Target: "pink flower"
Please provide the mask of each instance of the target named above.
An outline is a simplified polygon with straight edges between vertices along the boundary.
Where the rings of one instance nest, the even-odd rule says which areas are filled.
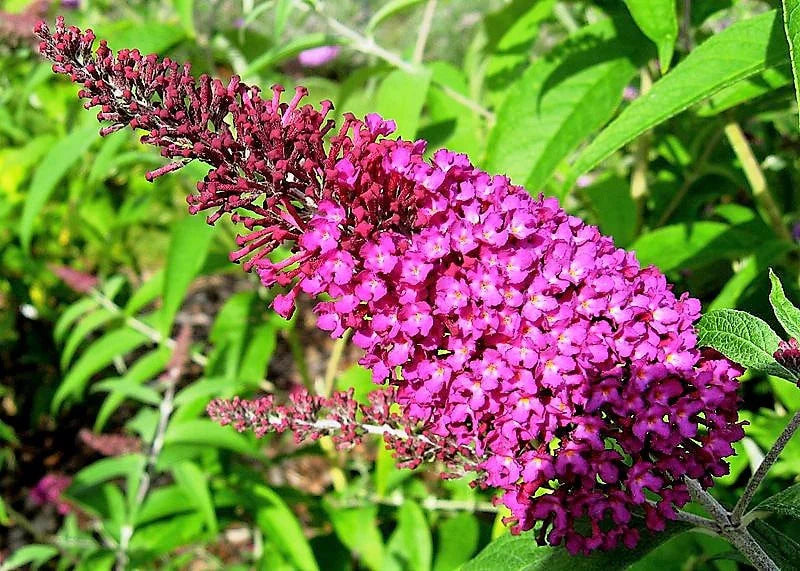
[[[299,87],[290,102],[281,103],[283,89],[276,86],[269,101],[234,77],[228,83],[191,76],[186,66],[124,50],[115,57],[103,43],[93,55],[93,35],[59,24],[53,34],[41,27],[42,52],[55,62],[54,69],[81,83],[89,106],[101,106],[100,119],[113,122],[104,133],[129,125],[147,129],[144,141],[158,146],[175,161],[151,174],[154,178],[197,158],[213,168],[189,200],[191,212],[212,209],[211,224],[226,212],[246,230],[231,258],[258,272],[265,285],[287,288],[272,304],[284,317],[291,314],[298,292],[327,296],[315,306],[319,327],[338,337],[351,327],[376,382],[388,384],[406,426],[446,441],[453,450],[469,450],[478,485],[497,486],[512,514],[508,521],[516,533],[541,523],[541,537],[574,553],[636,544],[639,532],[625,525],[632,512],[643,514],[650,529],[660,529],[688,499],[684,476],[697,479],[706,487],[729,469],[724,459],[734,453],[730,444],[744,437],[737,415],[737,368],[724,359],[698,351],[693,326],[699,315],[699,301],[676,295],[657,268],[642,268],[632,253],[616,248],[612,240],[564,211],[554,198],[534,197],[502,176],[492,176],[473,166],[465,156],[442,149],[426,160],[424,142],[390,138],[395,124],[371,113],[362,121],[348,114],[334,135],[327,101],[319,111],[301,103],[306,91]],[[213,409],[221,420],[272,428],[263,418],[271,406],[237,402],[233,409]],[[289,259],[273,264],[269,256],[282,243],[293,251]],[[645,501],[648,490],[659,497],[655,508]],[[284,414],[281,427],[294,426]]]
[[[52,473],[43,476],[30,492],[30,498],[34,505],[41,506],[50,504],[54,506],[60,514],[65,515],[71,512],[73,508],[67,501],[62,498],[62,494],[71,484],[72,478],[65,475]]]
[[[335,45],[333,46],[322,46],[305,50],[299,53],[298,57],[298,61],[302,66],[309,67],[320,67],[334,60],[339,55],[340,47]]]

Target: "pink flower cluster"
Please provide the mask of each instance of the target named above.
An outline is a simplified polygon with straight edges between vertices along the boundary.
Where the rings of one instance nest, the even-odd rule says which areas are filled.
[[[29,497],[34,505],[38,506],[53,505],[60,515],[65,515],[73,511],[71,504],[62,497],[63,492],[71,485],[72,478],[63,474],[52,473],[44,475],[35,486],[31,489]]]
[[[232,257],[258,272],[263,284],[290,288],[273,300],[276,311],[289,316],[299,292],[326,298],[315,306],[319,326],[337,337],[350,327],[376,382],[393,385],[407,423],[422,427],[423,433],[473,451],[480,483],[500,489],[514,531],[531,529],[540,521],[540,541],[565,545],[574,554],[639,541],[631,517],[641,513],[650,529],[659,530],[689,498],[683,477],[696,478],[706,487],[729,470],[724,459],[734,453],[730,444],[744,436],[737,418],[737,369],[727,360],[699,354],[693,326],[700,312],[699,302],[685,294],[676,298],[663,275],[653,267],[641,268],[633,254],[614,247],[612,240],[561,209],[554,199],[531,198],[523,188],[473,167],[465,156],[442,150],[425,159],[425,143],[389,138],[396,125],[371,113],[363,122],[348,114],[339,132],[322,142],[332,125],[323,121],[331,105],[324,101],[321,113],[301,103],[302,89],[288,104],[280,102],[280,87],[269,101],[234,78],[229,84],[191,77],[187,68],[125,51],[115,56],[102,44],[96,57],[91,53],[92,35],[59,24],[54,35],[41,27],[42,52],[56,62],[55,69],[82,83],[90,105],[102,105],[101,119],[151,129],[145,140],[177,160],[154,174],[162,174],[196,158],[215,167],[190,200],[192,212],[212,207],[211,223],[226,211],[250,230]],[[292,254],[279,262],[271,253],[289,239]]]
[[[797,339],[792,337],[787,341],[780,341],[778,347],[773,356],[778,363],[793,373],[800,374],[800,344]],[[800,386],[800,380],[796,383]]]
[[[381,435],[387,446],[394,451],[398,466],[411,469],[418,467],[424,461],[437,461],[445,465],[453,474],[475,469],[474,453],[470,447],[454,445],[451,439],[434,435],[426,435],[416,432],[405,417],[391,409],[393,391],[389,389],[377,390],[369,394],[369,404],[362,404],[355,401],[352,389],[346,392],[336,392],[330,397],[312,395],[303,390],[290,393],[288,404],[278,405],[271,394],[248,402],[237,397],[231,400],[215,399],[207,406],[209,416],[223,425],[231,425],[239,432],[251,429],[259,438],[268,433],[292,432],[297,443],[316,440],[323,436],[330,436],[338,449],[347,449],[360,444],[366,435]]]

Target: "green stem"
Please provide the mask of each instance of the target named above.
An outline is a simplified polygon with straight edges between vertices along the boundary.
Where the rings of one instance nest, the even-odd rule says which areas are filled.
[[[377,44],[374,40],[363,35],[325,13],[317,2],[312,2],[311,7],[327,24],[336,34],[350,42],[351,47],[365,54],[375,56],[397,68],[408,73],[417,74],[423,71],[422,67],[404,59]],[[492,125],[495,120],[495,115],[479,103],[467,97],[436,79],[432,77],[432,81],[444,93],[453,100],[467,107],[485,118]],[[302,8],[307,8],[310,4],[301,2],[297,5]]]
[[[664,210],[656,223],[654,227],[660,227],[667,223],[670,218],[683,200],[691,187],[700,177],[703,174],[706,163],[719,141],[721,132],[717,131],[711,137],[691,172],[686,176],[683,183],[678,191]]]
[[[337,339],[335,343],[329,359],[327,363],[323,385],[324,395],[329,396],[332,394],[340,363],[352,332],[352,329],[348,329],[341,337]]]
[[[420,65],[423,61],[425,49],[431,29],[436,8],[437,0],[428,0],[425,9],[415,45],[412,60],[412,65]]]
[[[768,221],[779,236],[787,241],[791,241],[791,236],[789,230],[783,222],[781,212],[770,191],[765,177],[760,165],[753,152],[739,124],[735,121],[731,121],[725,126],[724,131],[729,142],[741,164],[753,194],[754,198],[766,216]]]
[[[738,525],[742,522],[743,514],[751,502],[754,495],[769,470],[776,461],[792,437],[800,426],[800,412],[796,412],[782,432],[772,447],[764,457],[762,461],[747,483],[744,492],[737,502],[731,514],[731,521],[734,525]]]
[[[636,236],[640,232],[643,222],[644,204],[649,193],[648,189],[647,176],[649,165],[649,155],[651,139],[652,135],[650,130],[640,136],[637,141],[635,151],[635,160],[631,175],[631,183],[630,190],[631,196],[636,206],[637,219]],[[644,96],[650,89],[652,85],[652,79],[646,67],[641,68],[640,92]]]

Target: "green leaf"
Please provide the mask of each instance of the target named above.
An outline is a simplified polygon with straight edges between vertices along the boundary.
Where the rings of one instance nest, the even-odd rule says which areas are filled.
[[[554,5],[554,0],[538,0],[530,3],[529,9],[513,21],[504,33],[498,39],[486,61],[485,81],[486,87],[493,97],[493,101],[500,102],[505,99],[507,87],[518,79],[531,60],[531,47],[540,33],[541,22],[550,16]]]
[[[251,61],[247,68],[241,73],[245,77],[251,77],[263,69],[285,60],[296,56],[301,52],[308,49],[325,45],[337,44],[336,39],[322,33],[313,33],[294,38],[282,45],[277,49],[268,51]]]
[[[794,484],[760,503],[756,509],[760,511],[765,510],[780,515],[800,519],[800,484]]]
[[[719,294],[707,308],[709,310],[728,308],[735,308],[739,300],[745,293],[763,274],[764,269],[792,249],[792,245],[782,241],[773,241],[765,244],[752,255],[742,259],[735,274],[725,285]]]
[[[170,423],[165,435],[165,444],[196,444],[234,451],[245,455],[254,456],[259,455],[255,448],[246,437],[226,427],[219,425],[208,419],[195,419],[177,423]]]
[[[465,96],[469,95],[467,79],[461,70],[446,62],[434,61],[426,66],[432,71],[432,79],[426,104],[427,113],[430,123],[419,129],[418,134],[430,143],[430,150],[442,147],[466,154],[475,160],[482,154],[484,129],[481,119],[476,112],[450,96],[443,88],[443,85]]]
[[[83,298],[67,307],[59,317],[54,327],[53,334],[56,341],[60,343],[70,326],[82,316],[97,306],[97,302],[90,298]]]
[[[418,571],[427,571],[431,569],[432,552],[433,550],[430,529],[424,513],[418,504],[407,499],[398,510],[397,518],[398,524],[387,545],[387,560],[384,564],[383,569],[389,571],[411,569]]]
[[[131,329],[124,328],[107,333],[95,341],[81,356],[64,378],[55,393],[52,403],[52,410],[56,412],[67,399],[73,399],[81,396],[87,383],[92,376],[110,364],[115,357],[121,357],[150,340],[145,335]]]
[[[123,377],[105,380],[97,383],[91,388],[91,392],[106,392],[111,393],[124,399],[131,398],[143,403],[158,406],[161,400],[161,395],[153,388],[139,383],[133,380],[129,380]]]
[[[127,316],[132,316],[156,298],[161,293],[164,288],[164,271],[162,267],[155,273],[138,289],[132,294],[125,307],[124,312]]]
[[[251,328],[251,313],[255,299],[255,293],[251,291],[245,291],[234,294],[227,300],[218,313],[210,332],[209,337],[214,346],[206,369],[207,373],[223,375],[232,381],[238,377],[242,362],[243,350]]]
[[[70,334],[65,343],[61,356],[60,364],[62,369],[66,369],[72,360],[75,352],[83,341],[93,332],[114,319],[117,315],[104,308],[98,308],[98,309],[84,316]]]
[[[60,181],[71,167],[76,163],[97,139],[97,127],[92,124],[77,128],[53,146],[40,163],[33,176],[30,187],[27,193],[19,226],[20,239],[24,250],[29,251],[32,238],[34,221]]]
[[[182,462],[171,469],[176,482],[186,494],[189,501],[196,506],[198,510],[204,517],[209,531],[212,535],[216,535],[218,531],[218,525],[216,515],[212,498],[208,488],[206,477],[196,464],[188,462]]]
[[[689,525],[672,521],[664,532],[653,532],[646,530],[642,522],[637,522],[637,526],[642,530],[641,538],[635,549],[620,547],[611,551],[598,551],[589,556],[572,556],[562,547],[556,548],[537,545],[534,532],[526,532],[516,536],[506,533],[491,543],[471,561],[462,567],[460,571],[485,571],[497,569],[508,571],[606,571],[623,570],[672,537],[689,529]]]
[[[123,130],[111,134],[105,137],[99,150],[95,156],[87,179],[87,184],[92,187],[96,185],[109,175],[113,168],[113,162],[120,148],[130,137],[130,132]]]
[[[141,507],[137,512],[135,518],[135,522],[137,527],[142,524],[150,522],[177,514],[193,511],[192,506],[189,504],[187,495],[182,487],[175,485],[163,486],[151,490],[147,495]]]
[[[188,38],[193,39],[196,35],[196,31],[194,21],[194,0],[172,0],[173,6],[179,17],[182,26]]]
[[[641,134],[701,100],[734,83],[786,61],[788,56],[783,36],[779,14],[773,10],[734,24],[722,32],[711,37],[693,51],[669,73],[654,84],[648,93],[635,100],[586,148],[572,167],[569,187],[580,174],[592,168],[621,147]]]
[[[762,520],[757,519],[748,526],[748,530],[761,547],[764,549],[780,570],[787,571],[797,571],[800,567],[800,545],[794,540],[766,522]]]
[[[283,32],[292,8],[293,4],[292,0],[277,0],[274,10],[274,21],[273,36],[275,41],[277,42],[282,38]]]
[[[773,354],[777,350],[780,339],[766,322],[745,312],[731,309],[722,309],[706,313],[697,324],[698,336],[698,345],[712,347],[733,361],[745,367],[791,380],[795,380],[795,375],[775,361]]]
[[[34,568],[39,567],[54,557],[59,553],[57,548],[51,545],[34,544],[21,547],[12,553],[0,566],[0,571],[8,571],[22,567],[26,565],[30,565]]]
[[[674,45],[678,35],[678,22],[676,12],[676,0],[624,0],[633,18],[643,33],[655,43],[658,49],[660,67],[662,75],[667,73],[673,55]]]
[[[106,24],[100,23],[94,27],[97,36],[107,39],[109,46],[115,49],[126,48],[137,48],[143,54],[160,53],[180,42],[185,38],[184,28],[174,25],[151,20],[143,21],[134,21],[127,19],[121,19]]]
[[[438,529],[438,548],[433,571],[448,571],[457,569],[471,558],[478,546],[480,529],[477,519],[474,514],[464,512],[453,516],[440,523]]]
[[[167,256],[167,261],[163,285],[163,303],[161,311],[161,318],[160,331],[164,336],[170,332],[174,318],[182,302],[190,284],[200,270],[206,258],[213,234],[213,228],[207,224],[203,216],[191,216],[180,219],[174,226]]]
[[[80,494],[101,483],[115,478],[126,477],[141,471],[145,464],[145,458],[142,454],[136,453],[101,459],[80,470],[74,477],[72,482],[66,493],[70,496]]]
[[[621,102],[624,88],[636,73],[637,62],[648,50],[640,48],[644,40],[632,23],[604,20],[579,31],[547,56],[534,63],[511,88],[497,114],[497,121],[490,134],[487,147],[486,170],[505,174],[518,184],[524,184],[530,192],[538,192],[553,173],[560,162],[576,149],[582,140],[609,120]]]
[[[365,27],[365,31],[367,35],[373,34],[376,29],[383,21],[400,12],[422,3],[425,0],[391,0],[384,4],[374,13]]]
[[[791,65],[786,64],[767,69],[760,73],[729,86],[721,90],[712,96],[704,103],[698,106],[696,113],[702,117],[709,117],[717,115],[740,104],[757,98],[792,83]]]
[[[769,273],[771,284],[771,291],[769,297],[772,306],[776,317],[788,335],[796,339],[800,340],[800,310],[791,303],[786,297],[780,280],[770,268]]]
[[[427,68],[417,73],[412,73],[400,70],[391,71],[382,81],[377,91],[375,102],[376,109],[384,118],[396,120],[397,130],[395,134],[412,141],[416,134],[424,104],[426,100],[431,77],[431,73]]]
[[[356,559],[371,569],[376,570],[381,568],[384,557],[384,549],[383,538],[377,525],[377,505],[360,508],[343,508],[335,506],[326,498],[323,502],[323,506],[334,528],[335,533],[339,539],[351,552]]]
[[[319,569],[310,546],[297,519],[281,497],[271,489],[261,484],[255,484],[248,495],[252,508],[255,512],[256,523],[263,530],[266,535],[284,554],[294,565],[298,569],[302,571],[315,571]]]
[[[134,384],[141,384],[154,378],[159,372],[163,370],[170,358],[171,352],[166,346],[162,346],[140,357],[131,365],[123,376],[102,381],[96,386],[111,389],[95,419],[94,432],[101,432],[111,415],[125,400],[130,393],[128,388]],[[141,400],[145,396],[142,392],[136,395]]]
[[[611,177],[594,183],[582,191],[588,199],[597,220],[598,225],[602,233],[613,237],[615,245],[619,247],[627,247],[634,239],[637,227],[637,209],[636,204],[631,195],[628,181],[619,177]]]
[[[721,222],[701,221],[688,224],[678,224],[662,227],[641,236],[630,246],[643,266],[655,264],[664,272],[691,267],[696,267],[723,258],[734,259],[750,251],[753,247],[753,235],[748,226],[742,225],[732,226]]]
[[[785,36],[787,40],[795,86],[795,91],[798,104],[800,107],[800,61],[798,61],[798,49],[800,49],[800,0],[782,0],[783,16]]]

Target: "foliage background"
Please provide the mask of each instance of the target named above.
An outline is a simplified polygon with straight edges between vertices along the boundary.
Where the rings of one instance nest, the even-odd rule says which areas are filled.
[[[372,386],[354,348],[317,333],[308,307],[288,323],[265,309],[269,293],[227,261],[235,230],[222,223],[216,233],[186,214],[184,198],[204,172],[198,164],[148,184],[143,174],[162,162],[125,130],[101,141],[93,115],[80,109],[73,86],[53,76],[37,56],[28,29],[37,18],[65,12],[71,24],[92,28],[114,48],[133,47],[192,62],[195,71],[226,77],[234,73],[265,88],[274,83],[307,85],[313,100],[332,99],[338,112],[378,112],[397,120],[402,134],[467,153],[476,164],[561,199],[565,206],[666,272],[677,288],[701,298],[705,308],[740,307],[769,320],[767,267],[776,268],[793,300],[798,296],[798,119],[789,56],[778,2],[748,0],[656,1],[349,0],[345,2],[141,0],[130,2],[36,2],[0,1],[0,406],[0,526],[0,559],[5,570],[29,563],[98,570],[124,564],[142,568],[455,569],[505,532],[488,493],[471,489],[466,481],[439,481],[435,469],[398,471],[378,442],[341,454],[325,441],[299,448],[286,438],[255,439],[215,425],[203,413],[208,399],[273,391],[283,395],[299,384],[321,393],[352,386],[362,399]],[[714,495],[732,505],[749,471],[782,428],[788,411],[800,409],[800,391],[778,378],[745,376],[743,417],[753,423]],[[638,569],[734,569],[740,565],[727,543],[690,532],[669,540],[633,566]],[[160,379],[182,327],[191,331],[191,357],[173,394]],[[790,445],[759,497],[781,490],[800,475],[800,442]],[[54,502],[37,506],[30,493],[47,473],[72,478],[62,497],[70,507],[64,516]],[[73,292],[53,270],[65,266],[100,278],[89,293]],[[319,67],[302,66],[297,56],[303,49],[341,44],[338,56]],[[773,517],[768,522],[790,537],[800,538],[798,524]],[[159,433],[164,447],[151,454]]]

